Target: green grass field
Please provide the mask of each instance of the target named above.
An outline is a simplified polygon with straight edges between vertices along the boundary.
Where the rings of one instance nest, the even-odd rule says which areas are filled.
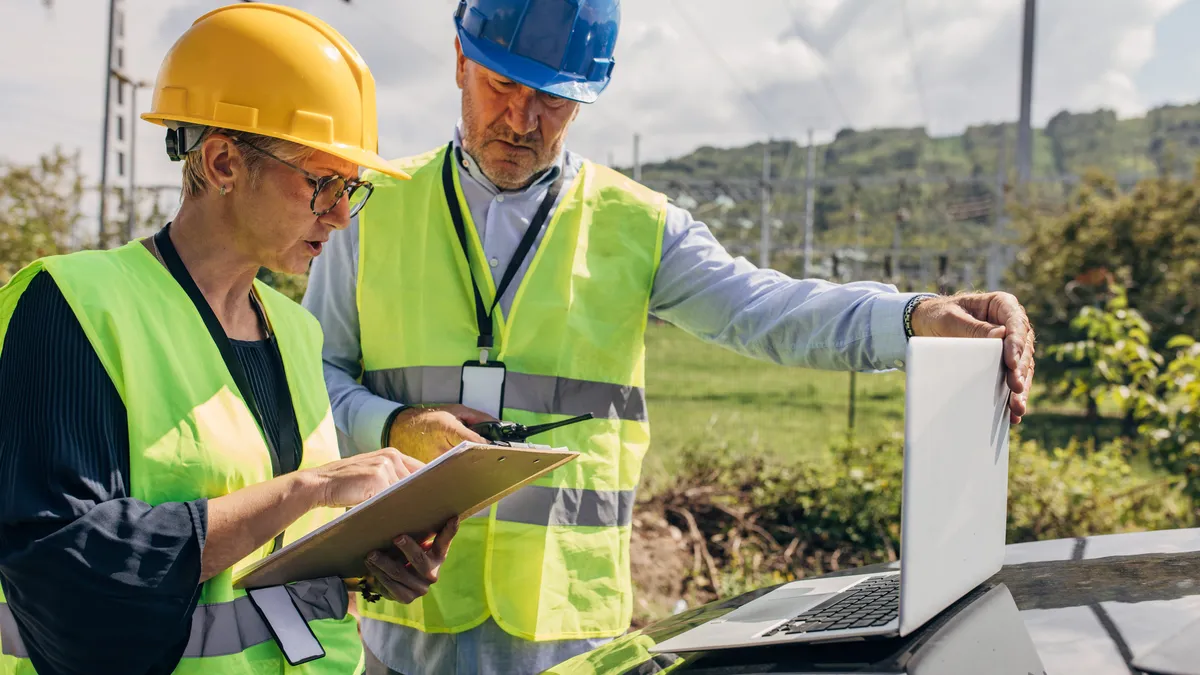
[[[820,461],[831,442],[844,438],[848,430],[849,373],[790,368],[746,358],[726,349],[701,342],[671,325],[651,323],[647,333],[647,387],[653,442],[644,468],[649,480],[668,475],[676,467],[681,449],[704,447],[726,448],[735,453],[773,453]],[[855,436],[865,442],[902,431],[904,376],[901,372],[856,375]]]
[[[669,480],[679,466],[680,453],[688,449],[719,448],[735,454],[770,453],[795,457],[800,461],[821,461],[832,443],[845,438],[848,428],[850,373],[785,367],[740,356],[729,350],[702,342],[671,325],[652,322],[647,331],[647,395],[650,408],[652,444],[644,465],[643,486],[652,489],[657,481]],[[1107,442],[1120,435],[1120,421],[1115,411],[1102,408],[1102,419],[1092,424],[1084,419],[1082,408],[1073,403],[1043,400],[1044,383],[1037,383],[1032,400],[1032,412],[1017,429],[1022,439],[1039,441],[1045,448],[1064,447],[1071,439]],[[903,431],[904,373],[897,371],[856,375],[855,439],[866,445]],[[1157,476],[1143,457],[1130,457],[1139,477]]]

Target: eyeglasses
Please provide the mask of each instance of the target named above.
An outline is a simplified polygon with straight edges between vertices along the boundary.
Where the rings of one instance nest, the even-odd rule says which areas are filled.
[[[248,147],[304,175],[314,189],[310,207],[314,215],[321,216],[326,214],[338,205],[344,195],[349,201],[351,217],[357,215],[365,205],[373,190],[371,182],[345,178],[336,174],[318,177],[301,168],[266,151],[243,139],[234,137],[232,140]]]

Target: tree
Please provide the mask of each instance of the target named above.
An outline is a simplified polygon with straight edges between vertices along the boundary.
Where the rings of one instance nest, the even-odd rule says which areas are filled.
[[[1171,336],[1178,334],[1200,335],[1200,297],[1194,291],[1200,287],[1200,191],[1197,182],[1168,177],[1141,180],[1129,193],[1120,194],[1113,179],[1097,174],[1087,175],[1072,209],[1063,216],[1018,215],[1018,225],[1024,233],[1024,247],[1011,274],[1010,287],[1022,299],[1043,343],[1064,343],[1081,337],[1070,323],[1083,306],[1103,306],[1118,285],[1128,292],[1128,304],[1138,309],[1149,324],[1151,344],[1161,350]]]
[[[69,238],[80,219],[80,203],[83,187],[78,154],[67,155],[57,148],[33,164],[27,165],[0,162],[0,284],[6,283],[19,269],[38,258],[66,251],[70,245]]]

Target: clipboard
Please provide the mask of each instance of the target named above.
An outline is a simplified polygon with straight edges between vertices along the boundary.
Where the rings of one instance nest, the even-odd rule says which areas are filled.
[[[456,516],[464,518],[477,513],[536,479],[576,458],[579,453],[542,446],[510,447],[463,442],[377,495],[350,509],[336,519],[288,544],[278,551],[234,574],[233,587],[251,589],[322,577],[360,578],[367,574],[363,559],[373,550],[391,548],[394,537],[404,533],[419,537],[438,532],[445,522]]]

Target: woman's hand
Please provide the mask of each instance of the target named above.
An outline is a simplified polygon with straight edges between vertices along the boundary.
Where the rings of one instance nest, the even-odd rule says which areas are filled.
[[[319,506],[332,507],[352,507],[372,497],[423,466],[423,463],[392,448],[384,448],[375,452],[357,455],[307,470],[318,482],[320,487]]]
[[[256,549],[264,545],[306,513],[317,507],[349,507],[361,503],[421,467],[422,463],[390,447],[381,450],[333,462],[322,466],[294,472],[238,490],[208,501],[208,531],[202,555],[201,581],[207,581],[230,567]]]
[[[457,518],[448,521],[432,541],[419,543],[409,535],[402,535],[393,540],[394,549],[375,551],[368,555],[365,562],[368,571],[367,586],[385,598],[407,604],[426,594],[433,583],[437,581],[439,570],[446,558],[451,541],[458,530],[459,522]]]

